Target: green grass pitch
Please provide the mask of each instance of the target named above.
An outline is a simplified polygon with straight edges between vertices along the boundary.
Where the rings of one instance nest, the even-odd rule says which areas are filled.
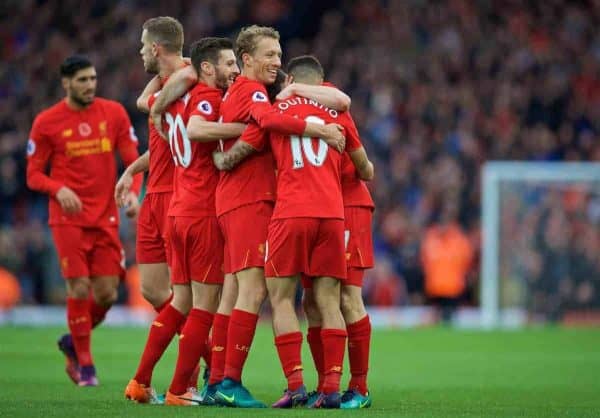
[[[63,360],[56,348],[56,339],[63,330],[58,328],[0,328],[0,417],[74,417],[81,418],[104,417],[291,417],[303,416],[428,417],[600,417],[600,330],[551,328],[506,332],[460,331],[438,328],[402,331],[396,330],[374,331],[372,347],[370,385],[374,403],[372,409],[359,411],[275,410],[240,410],[224,408],[169,407],[131,404],[123,399],[123,389],[134,372],[146,337],[146,329],[101,328],[93,334],[93,347],[101,385],[97,388],[78,388],[68,380],[63,370]],[[260,326],[244,374],[245,383],[257,398],[270,403],[277,399],[284,387],[284,381],[273,344],[270,327]],[[177,346],[173,343],[154,374],[154,386],[163,391],[168,385],[173,369]],[[305,376],[309,387],[313,386],[315,379],[306,344],[304,348]]]

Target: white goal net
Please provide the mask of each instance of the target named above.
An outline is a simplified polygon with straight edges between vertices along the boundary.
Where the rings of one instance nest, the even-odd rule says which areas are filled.
[[[489,162],[484,165],[482,188],[482,228],[481,305],[484,325],[489,327],[523,325],[528,323],[566,321],[592,315],[600,319],[600,164],[590,163]]]

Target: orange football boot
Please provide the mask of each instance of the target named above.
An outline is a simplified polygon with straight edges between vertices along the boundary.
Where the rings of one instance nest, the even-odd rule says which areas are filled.
[[[150,403],[152,404],[159,403],[155,392],[152,388],[145,385],[138,383],[135,379],[131,379],[125,389],[125,398],[139,403]]]
[[[200,404],[200,398],[197,393],[188,390],[187,392],[181,395],[177,395],[170,393],[172,392],[167,391],[165,399],[165,405],[178,406],[196,406]]]

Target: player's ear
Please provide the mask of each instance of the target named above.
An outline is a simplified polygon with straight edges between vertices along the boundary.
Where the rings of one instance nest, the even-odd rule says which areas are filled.
[[[66,77],[62,77],[61,79],[61,83],[64,90],[68,90],[68,89],[70,85],[70,78]]]
[[[285,78],[285,86],[287,86],[293,83],[294,81],[293,76],[291,74],[287,74]]]
[[[248,53],[246,52],[242,54],[241,59],[244,67],[245,67],[252,63],[252,56]]]
[[[203,61],[202,63],[201,61],[200,67],[201,71],[209,76],[210,76],[214,75],[215,71],[214,66],[213,64],[207,61]]]
[[[152,47],[151,51],[153,56],[156,57],[158,54],[158,50],[159,46],[156,42],[152,42]]]

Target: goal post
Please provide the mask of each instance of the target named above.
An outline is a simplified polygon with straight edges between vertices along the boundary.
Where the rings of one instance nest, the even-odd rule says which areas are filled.
[[[502,260],[501,235],[508,232],[503,230],[503,205],[508,198],[518,202],[520,196],[531,194],[533,190],[544,198],[544,194],[548,195],[564,188],[578,188],[589,199],[594,199],[600,205],[600,163],[550,162],[494,162],[484,163],[481,183],[482,189],[481,219],[482,237],[482,253],[480,279],[480,303],[482,318],[482,325],[487,328],[492,328],[512,324],[524,324],[528,315],[528,306],[501,306],[501,261],[509,263],[513,260]],[[528,228],[526,217],[520,227]],[[504,241],[512,242],[511,237]],[[526,277],[522,282],[527,283]],[[520,211],[527,212],[527,208]],[[597,227],[597,223],[591,223]]]

